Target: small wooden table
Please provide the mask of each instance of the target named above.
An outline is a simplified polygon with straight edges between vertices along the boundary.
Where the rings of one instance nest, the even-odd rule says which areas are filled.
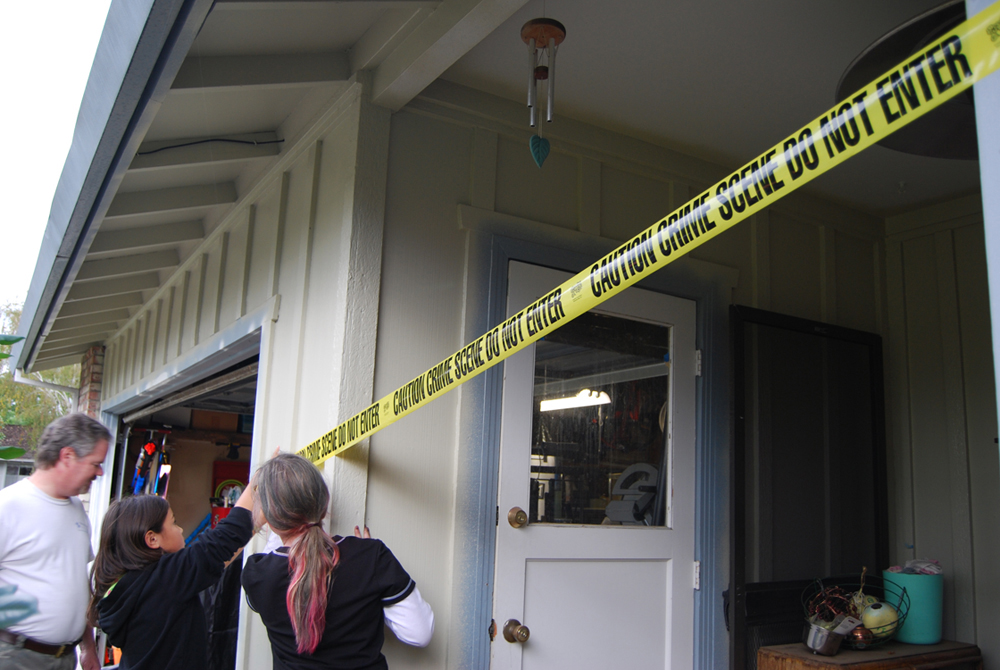
[[[914,645],[891,641],[874,648],[860,651],[843,648],[834,656],[826,656],[815,654],[802,643],[798,643],[761,647],[758,651],[757,670],[885,670],[896,669],[929,670],[982,670],[982,659],[980,649],[974,644],[946,641],[933,645]]]

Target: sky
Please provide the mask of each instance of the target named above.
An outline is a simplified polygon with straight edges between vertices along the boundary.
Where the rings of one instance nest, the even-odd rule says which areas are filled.
[[[54,194],[70,145],[83,93],[111,0],[50,0],[46,2],[4,2],[4,24],[8,27],[0,43],[0,90],[5,91],[0,108],[0,124],[6,136],[0,154],[0,251],[0,304],[25,301]]]

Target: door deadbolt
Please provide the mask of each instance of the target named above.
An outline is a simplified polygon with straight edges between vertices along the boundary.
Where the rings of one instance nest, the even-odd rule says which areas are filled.
[[[524,643],[530,638],[530,630],[516,619],[511,619],[505,622],[503,630],[503,636],[508,642],[515,643]]]
[[[515,528],[519,528],[525,526],[528,521],[527,513],[519,507],[512,507],[508,513],[508,521],[511,526]]]

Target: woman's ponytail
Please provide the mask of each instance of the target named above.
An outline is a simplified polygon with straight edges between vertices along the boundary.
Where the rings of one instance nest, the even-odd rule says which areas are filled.
[[[286,604],[296,638],[298,654],[312,653],[322,637],[325,627],[325,618],[329,588],[332,584],[332,574],[339,560],[339,549],[331,537],[316,523],[306,525],[298,542],[289,549],[289,565],[290,581],[286,597]]]
[[[329,503],[329,493],[322,476],[314,465],[302,457],[286,453],[267,461],[254,475],[251,485],[257,487],[255,500],[261,514],[273,531],[296,535],[298,540],[292,543],[288,556],[290,581],[286,596],[286,604],[296,639],[298,654],[311,654],[320,642],[325,628],[329,589],[333,582],[333,574],[339,560],[339,550],[332,538],[322,528],[321,524]]]

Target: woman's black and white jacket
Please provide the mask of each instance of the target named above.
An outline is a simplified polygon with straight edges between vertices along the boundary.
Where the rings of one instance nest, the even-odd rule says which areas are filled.
[[[335,537],[341,555],[329,592],[324,635],[312,654],[299,655],[286,603],[286,595],[289,582],[288,548],[277,546],[277,535],[273,534],[266,551],[249,557],[243,571],[242,581],[249,606],[260,615],[267,629],[271,644],[274,670],[303,670],[311,668],[342,668],[356,670],[381,670],[388,667],[381,650],[384,639],[384,626],[388,626],[399,640],[409,645],[425,646],[430,642],[434,625],[433,611],[421,596],[413,581],[387,547],[380,540],[351,537]]]

